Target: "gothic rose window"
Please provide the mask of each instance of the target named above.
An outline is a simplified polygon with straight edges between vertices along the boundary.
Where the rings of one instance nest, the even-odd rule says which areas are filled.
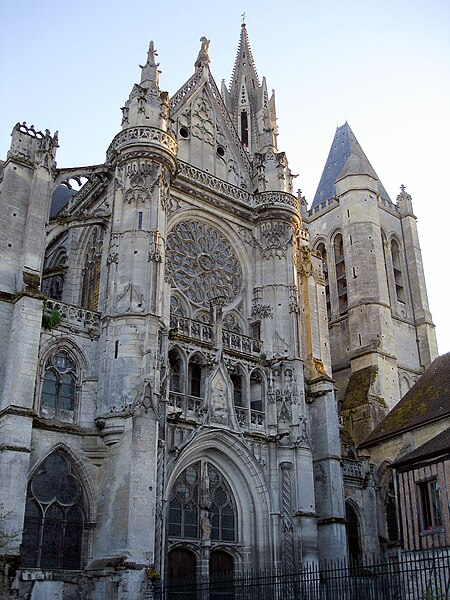
[[[185,221],[175,226],[168,235],[167,246],[167,262],[173,284],[193,302],[198,305],[208,305],[211,298],[224,295],[229,303],[240,293],[242,279],[242,270],[236,255],[231,246],[218,230],[208,224],[197,221]]]
[[[46,364],[41,393],[40,406],[40,412],[43,417],[65,420],[73,420],[75,408],[76,384],[76,365],[66,352],[60,351],[49,358]]]
[[[76,570],[81,569],[82,543],[85,518],[85,510],[81,485],[73,472],[69,461],[58,451],[48,457],[34,475],[28,486],[21,554],[21,567]]]

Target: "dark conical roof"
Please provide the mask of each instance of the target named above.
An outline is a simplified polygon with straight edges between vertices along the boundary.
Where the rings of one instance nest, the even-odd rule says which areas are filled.
[[[380,192],[382,198],[390,201],[389,197],[347,122],[342,126],[337,128],[334,138],[318,187],[312,204],[312,208],[324,201],[332,197],[336,196],[336,181],[348,175],[356,175],[365,174],[371,176],[379,182]]]

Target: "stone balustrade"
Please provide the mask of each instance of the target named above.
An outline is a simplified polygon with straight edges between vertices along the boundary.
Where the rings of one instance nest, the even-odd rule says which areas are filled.
[[[86,333],[91,336],[98,337],[100,334],[100,313],[77,306],[68,304],[52,299],[46,299],[44,306],[44,315],[50,317],[55,310],[59,313],[61,320],[56,326],[67,326]]]

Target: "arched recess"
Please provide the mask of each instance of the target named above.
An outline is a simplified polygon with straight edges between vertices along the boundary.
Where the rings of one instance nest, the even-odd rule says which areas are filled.
[[[233,555],[236,568],[259,568],[270,565],[273,558],[272,540],[270,523],[271,505],[268,488],[262,468],[255,458],[239,440],[230,437],[225,433],[213,431],[198,434],[179,456],[174,470],[169,477],[165,494],[165,503],[168,507],[174,485],[180,475],[189,467],[197,463],[206,457],[209,464],[225,477],[235,504],[237,517],[236,538],[233,542],[228,544],[225,540],[212,540],[210,550],[220,549]],[[165,523],[167,540],[169,539],[168,522],[168,508]],[[203,516],[199,512],[199,519]]]
[[[99,295],[103,245],[103,229],[99,226],[94,226],[89,232],[86,242],[83,244],[84,250],[81,267],[80,296],[80,305],[89,310],[98,310],[99,306]]]
[[[358,513],[358,509],[352,501],[347,499],[345,502],[345,513],[346,523],[347,543],[349,558],[352,561],[357,562],[361,559],[362,553],[361,533],[360,520]]]
[[[252,411],[265,412],[265,379],[264,374],[261,369],[256,368],[251,371],[250,375],[249,392],[250,404],[250,408]]]
[[[204,398],[206,373],[207,369],[207,361],[205,356],[200,352],[194,352],[189,358],[187,372],[187,394],[195,398]]]
[[[69,259],[67,251],[67,232],[63,232],[52,244],[47,246],[45,253],[41,288],[44,295],[50,298],[61,301],[63,300],[63,293]]]
[[[67,446],[60,444],[51,449],[33,470],[30,476],[28,485],[21,550],[21,563],[23,567],[47,569],[79,570],[83,568],[89,553],[90,540],[89,535],[94,520],[92,512],[93,508],[92,492],[85,476]]]
[[[325,280],[325,289],[326,299],[327,315],[329,321],[331,318],[331,307],[330,288],[328,266],[328,257],[325,242],[321,240],[316,246],[315,250],[320,256],[322,260],[322,264],[323,272]]]
[[[399,531],[397,505],[393,472],[388,461],[384,461],[379,468],[378,473],[379,488],[380,514],[382,515],[381,530],[382,537],[388,544],[395,544],[399,539]]]
[[[186,384],[186,377],[187,369],[186,365],[187,363],[185,354],[182,349],[177,346],[173,346],[168,353],[169,367],[169,391],[181,394],[185,394]]]

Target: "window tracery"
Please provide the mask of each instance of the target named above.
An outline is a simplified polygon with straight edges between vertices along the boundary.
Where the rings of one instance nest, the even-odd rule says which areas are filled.
[[[73,420],[75,410],[76,396],[76,366],[74,362],[67,352],[60,350],[48,359],[45,366],[45,371],[42,383],[40,402],[40,414],[47,418],[53,418],[63,420]]]
[[[43,463],[32,478],[28,486],[21,553],[21,563],[23,567],[74,570],[81,569],[83,538],[83,533],[85,522],[85,504],[83,498],[82,487],[66,457],[61,452],[53,452]]]
[[[242,282],[242,270],[235,253],[230,244],[219,231],[209,224],[198,221],[185,221],[176,225],[168,235],[167,244],[167,262],[173,284],[195,304],[206,306],[213,297],[224,296],[229,303],[239,294]]]
[[[206,461],[200,461],[186,468],[178,477],[173,487],[169,500],[168,538],[185,539],[209,539],[219,542],[235,542],[237,538],[237,513],[235,501],[230,487],[222,473]]]

